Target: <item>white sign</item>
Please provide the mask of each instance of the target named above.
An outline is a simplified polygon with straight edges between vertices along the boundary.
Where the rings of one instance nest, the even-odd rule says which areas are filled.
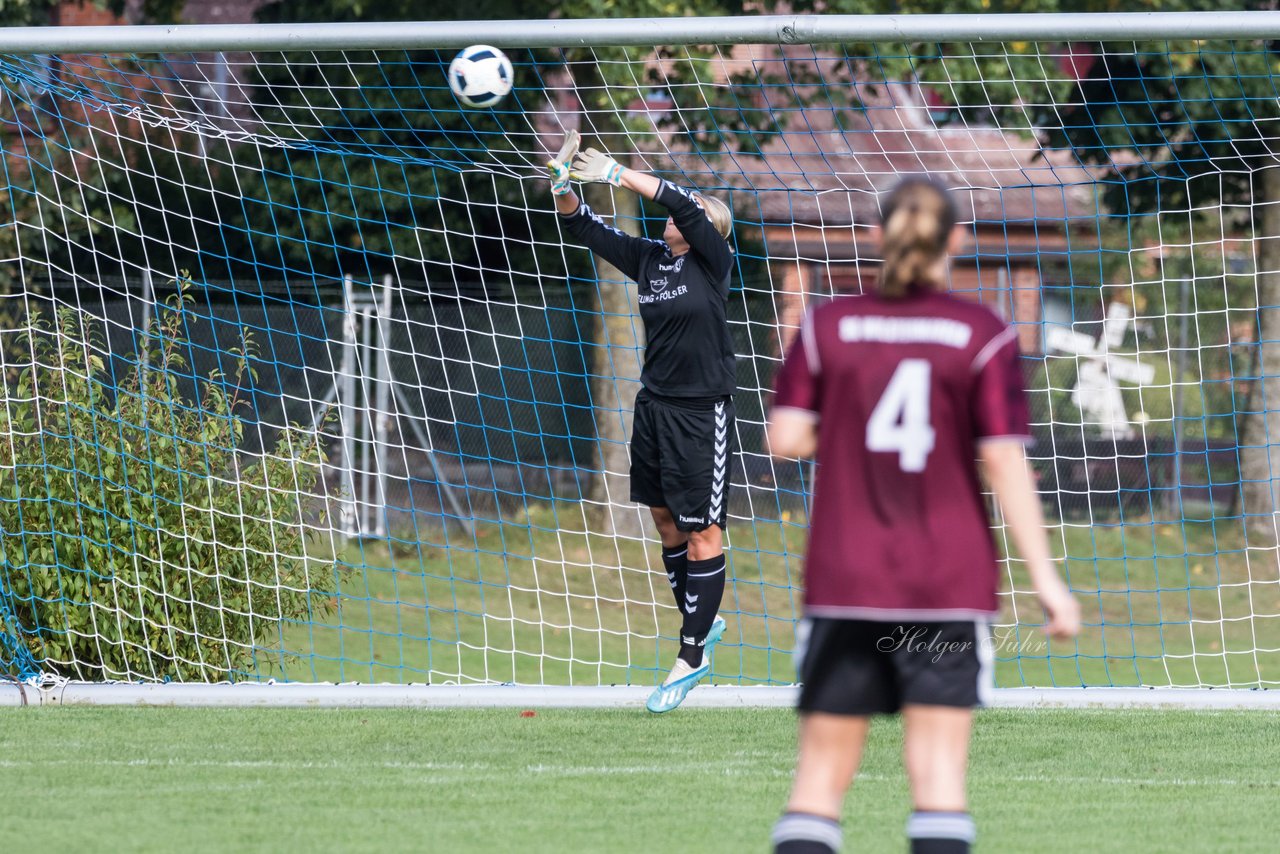
[[[1095,340],[1092,336],[1062,326],[1050,326],[1046,334],[1046,349],[1080,356],[1076,386],[1073,390],[1072,399],[1090,425],[1097,426],[1104,435],[1119,439],[1133,438],[1134,431],[1126,410],[1119,382],[1126,382],[1141,386],[1151,385],[1155,377],[1155,367],[1134,359],[1110,354],[1110,350],[1121,345],[1132,322],[1132,313],[1126,304],[1117,302],[1110,305],[1101,336]]]

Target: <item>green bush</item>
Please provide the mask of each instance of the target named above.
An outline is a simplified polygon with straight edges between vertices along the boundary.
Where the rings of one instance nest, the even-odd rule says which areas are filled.
[[[243,432],[241,389],[252,376],[249,338],[235,356],[238,367],[234,378],[213,374],[193,381],[183,355],[187,344],[180,336],[188,296],[185,288],[161,310],[148,336],[152,345],[113,388],[92,325],[80,311],[32,312],[5,356],[4,397],[0,404],[0,610],[10,642],[24,648],[45,670],[78,679],[222,680],[255,670],[255,655],[290,622],[314,619],[327,611],[335,583],[332,560],[320,558],[306,531],[323,508],[315,489],[324,455],[314,433],[290,426],[258,455],[238,451]]]

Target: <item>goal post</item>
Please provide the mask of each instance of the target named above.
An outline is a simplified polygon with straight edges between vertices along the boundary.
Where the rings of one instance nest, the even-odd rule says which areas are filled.
[[[1062,15],[839,16],[14,29],[0,31],[0,115],[6,183],[0,231],[0,704],[136,703],[430,705],[631,703],[666,673],[679,627],[652,530],[615,523],[639,512],[618,490],[643,344],[631,290],[559,230],[544,165],[568,129],[637,166],[726,200],[736,215],[729,318],[738,356],[738,452],[730,470],[726,633],[696,704],[788,704],[812,467],[769,459],[762,430],[775,370],[807,307],[875,280],[877,196],[905,175],[927,173],[954,188],[967,243],[953,263],[951,290],[1000,312],[1018,331],[1036,438],[1030,452],[1055,549],[1086,616],[1078,641],[1049,643],[1022,567],[997,518],[1005,590],[993,638],[999,706],[1273,705],[1280,680],[1280,403],[1280,57],[1280,12]],[[479,42],[506,50],[516,71],[513,93],[489,110],[465,110],[444,76],[455,50]],[[661,212],[616,204],[602,191],[598,211],[629,232],[660,237]]]

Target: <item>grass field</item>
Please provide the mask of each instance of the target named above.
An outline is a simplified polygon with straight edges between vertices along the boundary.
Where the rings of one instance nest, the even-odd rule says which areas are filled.
[[[531,506],[529,516],[479,526],[473,538],[456,531],[424,534],[424,542],[389,548],[385,542],[351,546],[342,554],[341,591],[327,620],[288,631],[282,645],[298,657],[265,672],[293,679],[366,682],[483,681],[555,684],[652,684],[667,667],[679,619],[657,559],[657,545],[586,534],[581,505],[566,502]],[[1252,547],[1238,518],[1170,523],[1139,517],[1117,522],[1070,522],[1055,528],[1051,537],[1083,606],[1086,627],[1078,643],[1048,645],[1033,626],[1041,617],[1020,567],[1015,564],[1002,622],[1012,626],[998,650],[997,685],[1262,686],[1280,684],[1280,584],[1274,548]],[[729,533],[730,582],[722,612],[730,624],[714,661],[714,681],[750,683],[792,682],[793,620],[798,612],[805,529],[801,520],[761,520],[732,526]]]
[[[211,710],[51,708],[0,711],[0,798],[11,851],[44,844],[70,851],[193,852],[213,851],[650,852],[678,839],[684,853],[766,851],[769,829],[786,797],[794,747],[794,715],[783,710],[687,710],[657,718],[635,710],[544,710],[527,719],[516,710],[456,711]],[[974,747],[971,790],[981,852],[1272,852],[1280,835],[1280,740],[1273,737],[1280,713],[1004,711],[981,712]],[[900,852],[908,807],[896,721],[875,725],[862,774],[843,815],[847,852]]]

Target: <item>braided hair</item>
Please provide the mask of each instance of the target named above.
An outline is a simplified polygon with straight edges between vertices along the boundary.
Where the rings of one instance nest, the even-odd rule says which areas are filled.
[[[880,272],[879,293],[889,297],[904,297],[920,290],[941,290],[946,284],[940,272],[946,270],[942,263],[946,256],[948,241],[957,219],[956,208],[948,192],[942,185],[923,177],[906,178],[891,192],[882,208],[883,247],[884,261]]]

